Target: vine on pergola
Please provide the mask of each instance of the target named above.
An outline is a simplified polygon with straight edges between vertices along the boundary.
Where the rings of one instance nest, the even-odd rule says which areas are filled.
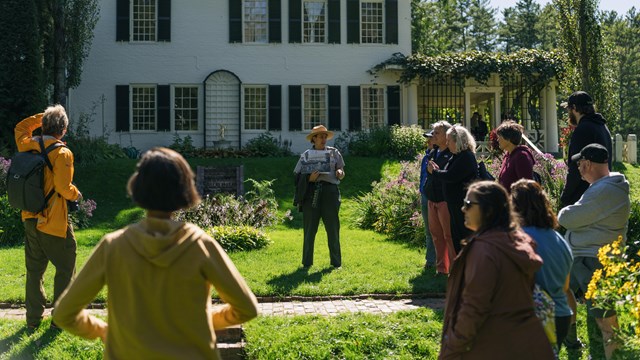
[[[524,49],[510,54],[473,51],[458,53],[450,53],[437,56],[427,56],[416,54],[407,57],[400,53],[394,53],[392,57],[370,69],[369,73],[375,76],[381,71],[392,68],[398,68],[402,71],[398,82],[405,84],[417,79],[439,83],[445,83],[449,78],[460,84],[464,84],[464,79],[471,78],[486,86],[493,73],[497,73],[503,83],[508,83],[509,79],[520,75],[524,81],[525,87],[519,96],[527,95],[529,102],[527,106],[536,134],[536,144],[540,139],[540,126],[541,116],[535,104],[538,94],[552,81],[561,79],[565,72],[565,55],[558,51],[545,51],[529,49]]]
[[[408,83],[417,78],[442,82],[449,78],[459,81],[468,78],[472,78],[482,84],[487,84],[492,73],[497,73],[504,82],[511,76],[518,74],[525,78],[529,84],[541,84],[540,89],[554,79],[560,79],[565,71],[565,63],[562,53],[557,51],[544,51],[529,49],[524,49],[510,54],[473,51],[458,53],[449,53],[437,56],[427,56],[416,54],[407,57],[400,53],[393,54],[391,58],[373,67],[369,72],[374,75],[382,70],[398,66],[403,70],[399,82]]]

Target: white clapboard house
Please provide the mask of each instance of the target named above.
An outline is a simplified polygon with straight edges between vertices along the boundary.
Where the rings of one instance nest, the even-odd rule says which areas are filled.
[[[417,91],[415,85],[406,86],[398,84],[398,71],[384,71],[374,76],[367,71],[396,53],[411,54],[410,0],[103,0],[92,46],[84,66],[81,85],[69,93],[69,110],[72,120],[92,113],[91,135],[108,137],[109,142],[141,149],[170,145],[177,134],[182,138],[190,135],[196,147],[215,148],[240,148],[248,141],[268,131],[275,137],[292,142],[292,151],[299,152],[309,147],[304,137],[315,125],[322,124],[337,132],[365,130],[376,126],[417,123]]]

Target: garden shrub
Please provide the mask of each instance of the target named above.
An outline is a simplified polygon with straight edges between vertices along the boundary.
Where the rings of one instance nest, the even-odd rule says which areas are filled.
[[[171,149],[181,154],[183,157],[188,158],[194,157],[196,153],[196,149],[193,144],[193,141],[190,134],[183,138],[176,132],[174,135],[173,143],[168,147]]]
[[[262,248],[272,243],[272,242],[265,232],[249,226],[215,226],[208,229],[207,233],[213,237],[222,247],[226,252],[241,251],[245,251]]]
[[[394,125],[390,127],[379,127],[357,132],[344,132],[339,135],[334,142],[334,146],[344,154],[360,156],[391,158],[405,160],[412,160],[416,155],[424,150],[425,140],[423,136],[424,130],[417,125],[407,126]]]
[[[291,147],[291,142],[285,139],[284,141],[280,138],[276,139],[270,132],[260,133],[259,136],[248,141],[244,147],[244,150],[249,152],[252,156],[261,157],[271,157],[290,156],[293,154],[290,149]]]
[[[70,219],[75,229],[82,229],[90,227],[90,219],[93,215],[93,213],[97,207],[96,201],[89,199],[81,199],[79,202],[78,211],[69,212]]]
[[[21,210],[12,207],[9,203],[6,194],[4,194],[0,196],[0,246],[12,246],[22,244],[24,240],[24,229],[21,218]]]
[[[253,183],[253,190],[248,192],[245,196],[236,196],[232,194],[218,194],[204,197],[199,205],[187,210],[183,210],[176,212],[176,219],[180,221],[185,221],[193,223],[204,229],[206,229],[216,226],[249,226],[257,228],[262,228],[276,224],[283,219],[277,214],[278,206],[273,190],[270,187],[273,181],[263,181],[259,182],[249,178],[247,181]]]
[[[108,144],[107,140],[108,134],[103,137],[90,137],[89,126],[93,121],[95,106],[91,114],[81,113],[76,121],[70,122],[68,131],[65,138],[67,145],[74,155],[75,163],[79,165],[94,163],[102,160],[120,158],[126,158],[127,156],[121,147],[116,144]]]
[[[0,246],[10,246],[19,244],[23,242],[24,230],[21,219],[21,210],[14,208],[9,204],[7,194],[6,196],[7,188],[6,181],[7,173],[11,163],[11,160],[0,157]]]
[[[628,224],[627,239],[627,251],[626,253],[628,258],[640,263],[640,201],[632,201],[631,206],[631,210]]]
[[[541,175],[542,182],[542,186],[548,194],[552,206],[556,214],[560,209],[560,204],[559,200],[565,183],[568,170],[567,165],[561,160],[555,159],[553,155],[546,153],[540,154],[533,152],[534,158],[536,162],[534,166],[534,171]],[[482,159],[487,166],[487,170],[498,180],[503,154],[498,152],[496,156]]]
[[[425,139],[423,135],[424,131],[420,126],[414,125],[408,127],[404,126],[393,125],[390,129],[391,134],[390,149],[394,158],[406,160],[410,160],[415,158],[417,154],[421,153],[425,148]]]
[[[586,292],[585,297],[592,300],[594,306],[603,309],[617,309],[620,313],[630,313],[634,323],[631,327],[623,326],[615,333],[623,344],[630,340],[637,339],[640,334],[640,262],[629,258],[624,254],[628,254],[628,247],[623,244],[621,235],[617,240],[600,248],[598,252],[598,259],[604,268],[595,270]]]
[[[424,245],[425,231],[424,225],[421,215],[419,186],[420,170],[420,156],[413,162],[401,162],[400,173],[396,176],[386,173],[379,182],[372,182],[372,192],[359,196],[356,200],[356,215],[355,224],[359,227],[365,229],[372,229],[387,236],[388,238],[413,244]]]

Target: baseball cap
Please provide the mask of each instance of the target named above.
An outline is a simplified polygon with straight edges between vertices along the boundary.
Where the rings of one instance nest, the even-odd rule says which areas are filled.
[[[593,100],[589,94],[583,91],[576,91],[569,96],[567,101],[560,104],[561,107],[566,108],[573,105],[578,106],[592,105],[594,104]]]
[[[433,137],[434,132],[432,129],[431,131],[425,132],[424,131],[423,135],[425,138]]]
[[[608,163],[608,152],[606,148],[600,144],[593,143],[584,147],[580,152],[576,154],[571,157],[571,161],[576,162],[583,159],[591,161],[597,163]]]

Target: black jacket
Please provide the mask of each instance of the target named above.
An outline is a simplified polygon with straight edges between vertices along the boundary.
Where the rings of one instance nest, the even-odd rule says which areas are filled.
[[[433,176],[427,176],[424,192],[429,200],[433,202],[441,202],[445,200],[443,193],[443,186],[442,181]],[[432,160],[438,165],[440,169],[444,169],[446,165],[450,159],[452,155],[450,151],[446,147],[443,151],[442,149],[436,158],[435,155],[435,150],[432,150],[429,156],[431,161]]]
[[[469,150],[465,150],[452,155],[444,169],[434,170],[432,174],[434,178],[441,181],[443,185],[443,191],[444,199],[449,206],[461,206],[469,183],[477,178],[477,162],[474,153]]]
[[[584,115],[580,120],[571,137],[569,144],[567,166],[568,164],[568,173],[565,185],[560,199],[561,207],[572,205],[577,202],[589,186],[588,182],[582,180],[578,168],[577,163],[570,160],[573,155],[579,153],[583,147],[592,143],[597,143],[603,145],[609,151],[609,168],[611,171],[612,161],[612,141],[610,132],[606,125],[606,120],[598,113]]]

